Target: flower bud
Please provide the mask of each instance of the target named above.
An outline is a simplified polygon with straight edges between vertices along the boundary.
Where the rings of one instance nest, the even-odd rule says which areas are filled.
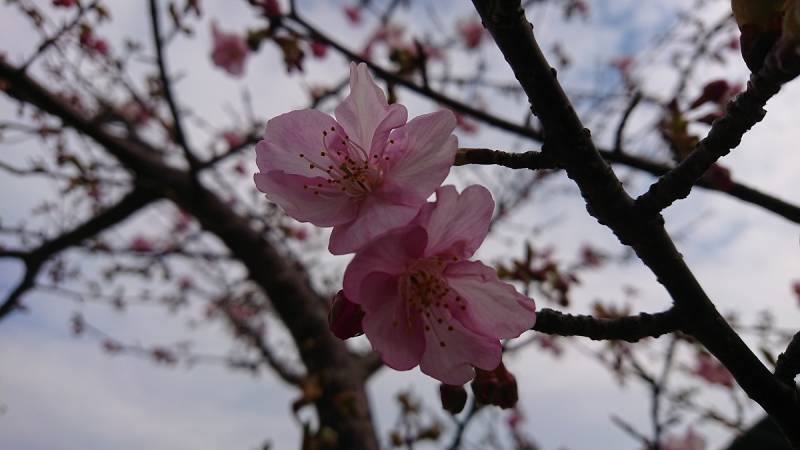
[[[343,340],[363,334],[362,321],[364,313],[359,305],[348,300],[341,289],[333,298],[328,316],[329,328],[335,336]]]
[[[507,370],[502,362],[497,368],[491,371],[486,371],[476,368],[476,376],[471,385],[474,394],[477,401],[484,404],[490,404],[498,406],[504,409],[512,408],[518,402],[518,391],[515,377]]]
[[[467,393],[463,386],[459,385],[449,385],[444,383],[439,385],[440,391],[440,396],[443,408],[454,415],[462,411],[465,405],[467,398]]]

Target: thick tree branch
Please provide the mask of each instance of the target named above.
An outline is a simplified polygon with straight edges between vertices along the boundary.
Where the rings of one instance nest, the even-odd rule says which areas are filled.
[[[762,69],[757,74],[752,74],[746,90],[727,104],[725,115],[714,123],[706,138],[700,141],[691,153],[673,169],[666,173],[637,200],[637,204],[645,214],[655,214],[670,206],[673,202],[688,197],[692,187],[714,163],[739,145],[744,134],[764,118],[766,111],[763,109],[769,99],[779,92],[783,84],[795,78],[800,72],[800,56],[796,56],[790,61],[779,62],[777,54],[780,47],[776,45],[768,57]]]
[[[16,252],[25,264],[25,274],[22,280],[0,306],[0,321],[19,306],[19,301],[28,290],[33,287],[39,272],[46,261],[58,253],[69,247],[74,246],[123,221],[155,199],[153,195],[141,189],[136,189],[124,197],[116,204],[108,208],[72,230],[42,244],[33,250],[26,252]]]
[[[592,316],[582,315],[572,315],[549,309],[543,309],[537,312],[537,318],[533,330],[547,334],[563,336],[578,336],[587,337],[593,340],[621,340],[629,342],[636,342],[647,337],[658,337],[678,330],[680,325],[678,315],[674,309],[654,314],[642,313],[635,316],[630,316],[613,319],[600,319]]]
[[[532,112],[541,120],[545,133],[543,152],[554,156],[570,177],[578,186],[587,204],[588,211],[601,223],[609,227],[623,244],[630,246],[655,275],[673,299],[682,330],[694,336],[729,369],[745,392],[765,409],[779,424],[796,447],[800,449],[800,404],[792,395],[792,390],[770,373],[719,313],[685,263],[665,230],[660,216],[643,216],[595,146],[559,83],[555,71],[546,60],[535,38],[518,0],[472,0],[530,101]]]
[[[775,372],[776,377],[791,385],[794,385],[794,378],[800,374],[800,331],[792,339],[786,349],[778,358],[776,363]]]
[[[337,448],[351,450],[376,450],[378,446],[363,385],[364,373],[357,361],[342,342],[329,333],[325,303],[313,289],[305,271],[251,226],[249,219],[240,215],[224,200],[207,188],[189,173],[169,166],[161,160],[158,150],[146,143],[115,137],[98,123],[88,120],[38,83],[0,60],[0,78],[6,81],[6,95],[31,104],[43,111],[60,118],[64,123],[92,139],[137,175],[139,183],[173,201],[196,218],[204,229],[218,237],[247,269],[252,280],[262,288],[269,297],[276,312],[291,333],[307,371],[319,380],[322,393],[315,401],[320,428],[329,428],[337,432]]]

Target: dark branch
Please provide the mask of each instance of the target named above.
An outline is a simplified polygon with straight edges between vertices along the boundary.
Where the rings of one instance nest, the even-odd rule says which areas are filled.
[[[167,71],[159,20],[158,5],[157,0],[150,0],[150,12],[152,27],[154,44],[156,51],[158,68],[164,97],[169,107],[173,121],[172,129],[175,139],[183,151],[184,155],[187,160],[192,171],[192,174],[196,172],[200,162],[190,148],[185,134],[183,128],[181,118],[172,90],[171,82]]]
[[[776,363],[775,372],[776,377],[793,386],[794,386],[794,379],[800,372],[800,331],[793,338],[785,351],[778,358]]]
[[[789,439],[800,449],[800,403],[791,394],[790,388],[773,376],[719,313],[683,260],[666,231],[660,216],[643,216],[595,146],[588,131],[584,127],[557,79],[556,73],[546,59],[533,34],[532,26],[525,17],[518,0],[472,0],[478,11],[530,101],[532,111],[541,121],[546,137],[542,151],[554,156],[570,178],[577,184],[587,204],[587,210],[602,224],[608,226],[622,243],[631,247],[637,255],[651,270],[673,299],[682,330],[694,336],[729,369],[745,392],[778,421]]]
[[[460,148],[457,153],[454,165],[458,166],[470,164],[485,165],[497,165],[515,169],[553,169],[557,168],[555,161],[543,153],[534,151],[530,151],[522,153],[512,153],[499,150],[494,150],[483,148]]]
[[[535,151],[530,151],[522,153],[510,153],[497,150],[478,148],[465,148],[457,155],[455,165],[476,164],[499,165],[515,169],[527,168],[532,169],[556,168],[556,162]],[[759,206],[788,220],[800,224],[800,207],[734,181],[724,186],[709,181],[706,177],[702,177],[695,185],[703,188],[724,193],[745,202]],[[672,167],[668,165],[625,153],[620,153],[612,151],[600,150],[600,153],[606,161],[616,164],[621,164],[657,176],[667,173]]]
[[[35,249],[28,252],[18,252],[25,265],[25,274],[22,280],[0,306],[0,320],[16,309],[22,296],[33,286],[40,270],[46,261],[58,253],[69,247],[74,246],[123,221],[149,203],[154,200],[154,196],[140,189],[136,189],[128,194],[116,204],[108,208],[76,228],[42,244]]]
[[[295,21],[317,39],[333,48],[350,60],[366,63],[376,75],[390,83],[399,85],[427,98],[489,125],[516,135],[541,142],[545,139],[540,131],[514,123],[489,113],[484,110],[474,108],[464,103],[433,90],[417,84],[407,78],[401,77],[377,65],[345,47],[296,14],[289,14]],[[788,203],[741,184],[735,183],[732,189],[726,190],[712,186],[703,180],[699,180],[696,185],[728,194],[738,199],[766,209],[782,216],[796,223],[800,223],[800,207]],[[659,176],[669,171],[670,167],[639,157],[612,150],[599,150],[607,161],[621,164]]]
[[[602,319],[585,315],[572,315],[549,309],[543,309],[537,312],[537,318],[533,330],[548,334],[563,336],[580,336],[587,337],[593,340],[621,340],[629,342],[636,342],[647,337],[656,337],[679,330],[678,313],[673,309],[654,314],[642,313],[638,315],[611,319]]]
[[[764,118],[766,111],[763,109],[769,99],[779,92],[783,84],[800,74],[800,56],[795,55],[790,66],[778,62],[778,45],[767,58],[763,68],[756,74],[752,74],[746,90],[727,105],[725,115],[714,123],[706,138],[700,141],[691,153],[673,169],[658,180],[637,200],[637,204],[645,214],[651,215],[660,212],[676,201],[688,197],[692,187],[708,170],[714,163],[739,145],[744,134]]]

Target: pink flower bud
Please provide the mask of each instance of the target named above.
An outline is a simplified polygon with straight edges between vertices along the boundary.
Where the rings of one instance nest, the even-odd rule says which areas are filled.
[[[281,11],[280,6],[277,0],[261,0],[259,4],[265,16],[270,18],[274,18],[278,17],[282,14]]]
[[[490,404],[498,406],[504,409],[512,408],[518,402],[518,392],[516,379],[505,367],[502,361],[497,368],[491,371],[485,371],[480,369],[476,369],[476,376],[471,385],[477,401],[484,404]]]
[[[330,329],[335,336],[343,340],[363,334],[362,321],[364,313],[360,306],[352,302],[345,296],[341,289],[334,297],[332,301],[328,317]]]
[[[465,405],[467,398],[467,393],[462,385],[451,385],[442,383],[440,386],[440,396],[443,408],[454,415],[462,411]]]
[[[347,6],[343,8],[344,12],[349,21],[353,24],[359,24],[362,20],[361,16],[361,12],[358,6]]]
[[[457,31],[463,43],[469,49],[475,49],[480,45],[485,31],[481,22],[478,18],[474,17],[472,18],[460,21],[457,25]]]
[[[319,41],[315,41],[311,43],[311,50],[314,57],[319,58],[323,58],[326,56],[328,47],[325,43]]]
[[[140,236],[136,236],[131,242],[129,247],[131,251],[138,252],[149,252],[153,250],[153,246],[151,242],[145,238]]]
[[[76,5],[76,0],[52,0],[52,5],[56,7],[65,8],[70,8]]]

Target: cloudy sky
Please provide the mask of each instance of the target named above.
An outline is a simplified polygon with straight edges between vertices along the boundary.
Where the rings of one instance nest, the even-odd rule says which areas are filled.
[[[25,298],[30,313],[17,314],[0,325],[0,447],[11,449],[250,449],[269,439],[276,449],[296,448],[300,432],[288,408],[295,394],[268,374],[256,378],[211,365],[190,369],[159,367],[144,359],[104,354],[94,339],[72,337],[68,317],[76,311],[128,343],[176,342],[189,335],[205,352],[220,354],[230,347],[230,338],[220,326],[189,331],[186,317],[169,315],[154,307],[131,308],[122,314],[104,306],[78,305],[61,297],[37,293]],[[768,213],[717,194],[700,191],[666,211],[668,229],[686,230],[678,244],[691,268],[723,312],[738,311],[745,323],[754,321],[759,310],[772,309],[780,326],[800,329],[800,310],[790,291],[790,281],[800,277],[799,227]],[[634,384],[622,390],[608,373],[574,347],[559,361],[530,347],[508,362],[520,382],[520,404],[526,418],[525,429],[544,449],[590,450],[603,441],[603,448],[636,449],[638,444],[608,421],[613,413],[647,430],[646,390]],[[178,39],[168,51],[173,69],[184,74],[177,86],[177,98],[219,129],[237,126],[225,105],[236,104],[242,83],[251,91],[257,116],[268,118],[308,103],[303,85],[337,82],[347,73],[341,59],[332,55],[323,61],[311,61],[301,78],[287,77],[275,49],[269,46],[248,61],[246,78],[236,82],[211,66],[209,59],[209,23],[212,18],[224,29],[243,29],[256,23],[245,1],[204,0],[205,15],[193,40]],[[549,8],[533,19],[537,33],[547,46],[558,41],[576,65],[561,78],[573,88],[594,88],[609,77],[608,61],[647,47],[675,22],[675,10],[694,4],[688,0],[675,1],[593,0],[591,21],[561,22],[559,8]],[[793,83],[768,105],[769,115],[725,161],[736,179],[798,204],[797,173],[800,162],[796,108],[800,98],[800,83]],[[562,179],[550,189],[534,193],[533,203],[516,212],[509,221],[531,227],[558,221],[558,226],[543,226],[535,236],[536,242],[556,246],[559,255],[572,256],[586,242],[616,254],[622,250],[609,232],[587,216],[576,190]],[[585,276],[575,294],[576,311],[584,311],[594,299],[622,299],[621,285],[633,285],[643,293],[633,306],[650,312],[667,307],[669,299],[650,273],[637,262],[611,267]],[[370,383],[371,400],[383,438],[398,414],[392,397],[400,389],[410,389],[436,410],[435,382],[415,371],[400,373],[384,369]],[[0,173],[2,223],[18,223],[39,200],[54,193],[47,183],[22,183]],[[146,42],[150,32],[144,2],[108,0],[114,20],[97,31],[118,46],[124,36],[136,36]],[[369,29],[349,26],[341,11],[343,1],[300,1],[305,16],[346,42],[360,42]],[[22,60],[36,42],[26,23],[6,5],[0,7],[0,28],[5,36],[0,49],[12,63]],[[430,17],[449,25],[471,14],[467,0],[427,1],[406,13],[420,34],[434,26]],[[460,135],[462,145],[522,149],[527,144],[484,126],[478,135]],[[650,92],[669,92],[674,81],[663,60],[637,70]],[[504,254],[519,253],[522,235],[504,231],[482,249],[479,256],[494,262]],[[721,77],[740,82],[747,79],[742,65],[735,60],[726,66],[708,66],[691,86],[696,92],[705,80]],[[492,79],[510,80],[510,72],[496,49],[486,44],[482,49]],[[489,108],[515,120],[524,116],[524,100],[491,97]],[[18,281],[22,268],[0,259],[0,291],[7,292]],[[2,161],[24,162],[32,149],[25,145],[0,144]],[[438,107],[401,90],[412,117]],[[472,169],[456,168],[454,183],[497,172],[466,172]],[[471,57],[454,56],[453,71],[470,72]],[[716,427],[701,428],[716,447],[726,436]],[[727,2],[719,1],[703,10],[706,17],[717,18]],[[0,97],[0,117],[11,118],[16,106]],[[628,186],[634,193],[643,190],[650,179],[639,176]],[[631,129],[647,127],[649,117],[634,117]],[[136,217],[128,228],[147,227],[147,217]],[[707,399],[725,404],[711,387]],[[250,190],[249,180],[233,180]]]

